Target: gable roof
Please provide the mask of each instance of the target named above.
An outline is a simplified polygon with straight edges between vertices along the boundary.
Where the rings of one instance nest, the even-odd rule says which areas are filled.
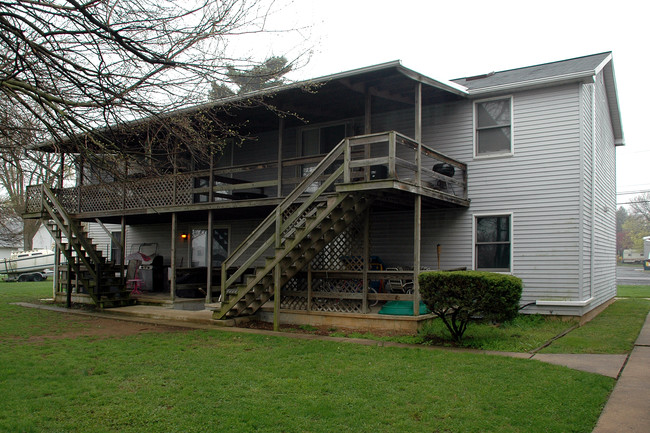
[[[604,79],[608,106],[616,145],[624,145],[624,140],[611,51],[602,53],[525,67],[489,73],[480,75],[450,80],[466,88],[470,96],[483,97],[494,94],[527,88],[543,87],[571,82],[580,82],[589,83],[594,82],[595,76],[602,72]]]
[[[497,90],[501,88],[526,87],[537,84],[554,83],[560,81],[586,79],[591,77],[601,69],[604,63],[611,60],[611,52],[597,54],[576,58],[496,72],[470,77],[455,79],[451,81],[466,87],[471,94]]]

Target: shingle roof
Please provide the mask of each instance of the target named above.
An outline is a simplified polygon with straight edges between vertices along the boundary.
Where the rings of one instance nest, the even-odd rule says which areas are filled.
[[[529,82],[575,75],[586,74],[591,74],[611,55],[611,51],[603,53],[548,63],[520,68],[490,73],[478,76],[455,79],[451,81],[466,87],[471,91],[474,90],[525,82]]]

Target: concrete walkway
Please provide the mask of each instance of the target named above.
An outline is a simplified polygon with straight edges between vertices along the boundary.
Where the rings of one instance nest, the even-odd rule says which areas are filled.
[[[135,306],[115,308],[101,312],[68,309],[51,305],[16,303],[25,307],[38,308],[66,313],[154,324],[201,329],[212,329],[219,328],[229,332],[251,333],[281,336],[309,340],[325,340],[375,346],[416,347],[434,350],[444,350],[525,358],[568,367],[574,369],[603,375],[619,379],[593,433],[643,433],[650,432],[650,313],[647,318],[633,350],[630,355],[583,354],[539,354],[485,351],[459,348],[445,348],[341,337],[333,337],[285,332],[278,332],[256,329],[224,327],[218,325],[212,320],[210,311],[186,311],[147,306]]]
[[[613,391],[600,417],[596,427],[593,433],[640,433],[650,432],[650,314],[649,314],[627,362]]]

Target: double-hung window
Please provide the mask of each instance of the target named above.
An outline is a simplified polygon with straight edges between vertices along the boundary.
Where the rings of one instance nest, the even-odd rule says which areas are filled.
[[[508,155],[513,153],[512,136],[512,98],[495,99],[475,102],[475,111],[474,115],[475,129],[475,157],[486,156]]]
[[[486,215],[486,216],[475,216],[475,269],[479,270],[499,272],[510,272],[512,268],[511,263],[512,239],[511,232],[511,215]]]

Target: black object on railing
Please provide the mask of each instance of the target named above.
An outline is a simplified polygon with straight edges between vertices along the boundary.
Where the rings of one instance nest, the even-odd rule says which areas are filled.
[[[455,170],[453,166],[447,163],[438,163],[433,166],[432,170],[437,173],[450,177],[453,177],[455,173]]]

